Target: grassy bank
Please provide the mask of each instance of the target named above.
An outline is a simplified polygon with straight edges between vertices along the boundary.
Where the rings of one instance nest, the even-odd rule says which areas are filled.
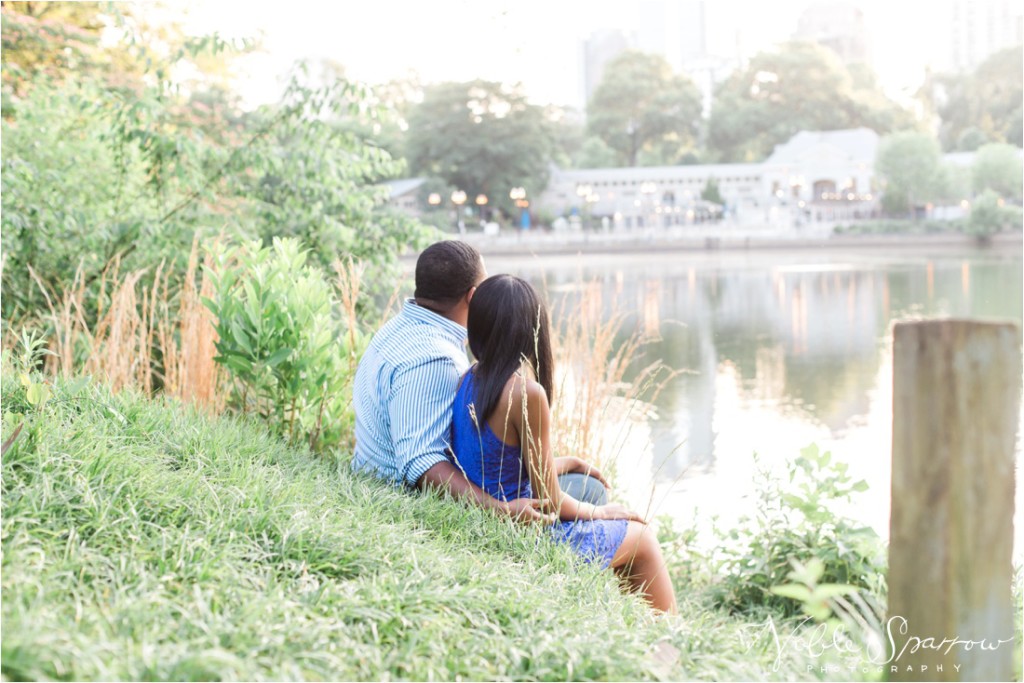
[[[679,620],[654,620],[639,599],[621,594],[611,574],[576,564],[568,550],[485,513],[431,497],[411,495],[348,473],[347,464],[287,448],[258,425],[230,418],[211,418],[169,400],[148,400],[81,382],[59,383],[42,409],[30,406],[17,379],[3,378],[3,438],[23,422],[23,429],[3,459],[3,616],[2,669],[6,679],[457,679],[704,679],[819,678],[806,667],[822,663],[788,651],[775,671],[776,650],[759,617],[732,618],[683,593]],[[662,641],[680,650],[679,660],[667,670],[650,653]]]

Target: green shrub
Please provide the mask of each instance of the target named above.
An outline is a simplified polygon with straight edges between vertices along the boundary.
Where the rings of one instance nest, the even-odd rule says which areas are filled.
[[[1021,208],[1013,205],[1005,206],[1005,201],[994,191],[990,189],[985,191],[975,199],[972,205],[968,223],[969,232],[982,239],[1005,229],[1021,231]]]
[[[302,435],[313,447],[337,445],[344,435],[350,433],[351,417],[345,390],[351,378],[352,366],[348,359],[360,355],[361,349],[351,349],[352,344],[362,344],[358,330],[345,331],[340,319],[338,301],[319,267],[307,264],[307,253],[297,240],[274,238],[272,247],[262,249],[258,241],[229,250],[217,249],[214,268],[209,271],[214,285],[214,298],[204,301],[215,317],[218,336],[216,361],[224,365],[239,384],[232,403],[243,412],[256,412],[277,431],[294,441]]]
[[[819,562],[825,569],[815,580],[819,584],[849,585],[877,596],[885,595],[884,545],[873,530],[837,515],[830,507],[833,502],[867,490],[866,481],[852,481],[846,464],[832,461],[830,452],[821,453],[815,444],[803,449],[792,465],[786,487],[762,469],[758,469],[758,501],[755,516],[742,518],[740,525],[726,533],[730,543],[722,548],[717,565],[718,578],[711,591],[716,602],[734,610],[747,610],[756,606],[766,606],[791,616],[801,607],[801,602],[788,595],[773,593],[771,588],[787,583],[795,562],[801,565]]]
[[[837,225],[834,229],[835,234],[928,234],[965,232],[966,223],[965,219],[940,220],[882,219],[844,225]]]

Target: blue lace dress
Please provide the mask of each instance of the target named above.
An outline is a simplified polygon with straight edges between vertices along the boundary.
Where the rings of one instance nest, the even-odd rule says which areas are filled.
[[[520,447],[507,445],[497,437],[485,420],[478,420],[473,402],[474,390],[474,374],[470,369],[458,390],[453,408],[452,447],[457,466],[464,472],[467,478],[494,498],[505,501],[532,496],[527,467],[523,459]],[[550,528],[555,540],[568,544],[587,562],[600,562],[602,567],[607,567],[624,539],[628,524],[628,520],[582,520],[557,522]]]

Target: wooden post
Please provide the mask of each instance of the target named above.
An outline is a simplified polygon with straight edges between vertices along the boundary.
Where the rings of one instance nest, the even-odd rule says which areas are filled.
[[[1015,437],[1018,429],[1022,366],[1020,329],[1014,324],[965,320],[934,320],[900,323],[894,326],[892,485],[888,584],[890,659],[885,666],[889,680],[1012,680],[1014,627],[1011,592],[1013,531]]]

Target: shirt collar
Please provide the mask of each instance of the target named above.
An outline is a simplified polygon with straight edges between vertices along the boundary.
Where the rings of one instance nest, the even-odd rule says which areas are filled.
[[[447,338],[456,344],[461,346],[465,344],[467,339],[467,329],[461,325],[417,304],[414,299],[408,298],[400,314],[408,320],[431,325],[441,330]]]

